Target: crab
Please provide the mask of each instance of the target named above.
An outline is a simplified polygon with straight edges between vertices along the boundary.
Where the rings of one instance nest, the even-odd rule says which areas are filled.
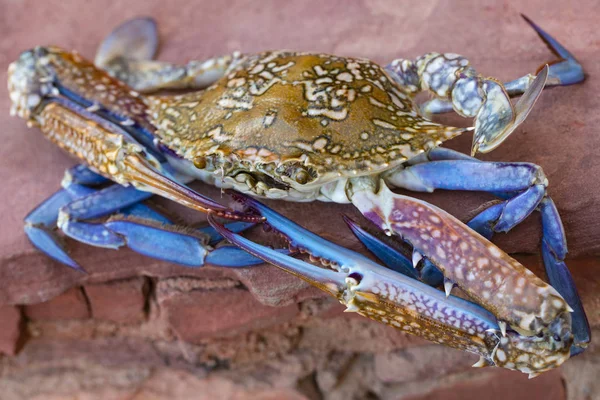
[[[208,263],[230,267],[247,266],[267,261],[301,278],[340,300],[349,310],[436,342],[479,354],[478,366],[498,366],[535,375],[555,367],[584,350],[591,338],[586,316],[564,259],[568,249],[559,213],[546,191],[548,183],[540,166],[528,163],[480,162],[473,155],[495,149],[524,121],[545,86],[570,85],[584,80],[583,70],[572,54],[541,28],[524,18],[560,59],[508,84],[479,75],[464,57],[448,53],[428,53],[414,60],[398,59],[384,67],[365,59],[286,51],[231,55],[179,65],[153,60],[158,44],[157,24],[150,18],[136,18],[117,27],[102,43],[93,64],[74,52],[54,47],[37,47],[23,53],[9,68],[8,86],[13,105],[11,111],[42,131],[47,137],[83,163],[67,171],[60,190],[25,217],[25,231],[33,245],[54,259],[81,271],[59,239],[57,230],[74,239],[97,247],[116,248],[126,246],[145,255],[192,267]],[[318,200],[354,204],[369,221],[413,250],[409,257],[349,219],[350,228],[386,266],[318,237],[257,201],[257,197],[302,202]],[[541,214],[543,225],[542,252],[549,285],[489,241],[495,232],[508,231],[537,209]],[[432,204],[390,191],[390,187],[429,192],[437,189],[487,191],[501,199],[465,224]],[[141,202],[155,193],[196,210],[207,212],[211,227],[195,230],[178,226]],[[328,268],[322,268],[247,240],[237,232],[264,221],[287,239],[291,248],[309,253]],[[222,205],[185,186],[194,179],[228,190],[246,207],[242,212]],[[475,120],[473,127],[459,128],[432,122],[428,115],[452,111]],[[441,148],[443,142],[464,133],[473,133],[472,156]],[[422,105],[414,101],[417,94],[424,91],[435,97]],[[463,297],[451,293],[454,287],[459,287]],[[225,238],[236,246],[217,243]],[[238,221],[223,225],[220,218]],[[509,98],[522,95],[514,105]]]

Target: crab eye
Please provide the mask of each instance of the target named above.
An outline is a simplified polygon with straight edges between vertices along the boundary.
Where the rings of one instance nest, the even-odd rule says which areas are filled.
[[[303,185],[311,182],[315,180],[317,174],[309,167],[307,167],[296,162],[291,162],[293,163],[284,164],[276,168],[275,172],[281,176],[285,176],[292,179],[299,184]]]
[[[207,162],[205,157],[196,157],[193,162],[195,167],[199,169],[205,169],[207,165]]]
[[[556,342],[560,342],[562,340],[560,336],[558,334],[554,334],[553,337],[553,338]]]
[[[295,179],[296,181],[301,184],[306,184],[310,178],[308,173],[306,171],[302,170],[301,170],[296,174]]]

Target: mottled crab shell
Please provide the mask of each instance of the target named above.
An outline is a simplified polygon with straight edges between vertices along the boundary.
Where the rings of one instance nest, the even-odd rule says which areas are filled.
[[[339,178],[379,174],[467,130],[433,123],[420,116],[410,95],[378,65],[366,59],[345,58],[328,55],[287,52],[268,52],[241,58],[225,76],[204,91],[177,96],[152,97],[149,101],[154,124],[158,129],[157,135],[164,144],[201,169],[222,172],[224,176],[231,176],[241,171],[251,172],[253,177],[273,184],[282,183],[300,190],[317,187]]]

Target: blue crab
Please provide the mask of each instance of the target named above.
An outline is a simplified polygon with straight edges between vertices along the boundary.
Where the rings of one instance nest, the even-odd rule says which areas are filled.
[[[412,61],[399,58],[384,68],[366,59],[284,51],[232,55],[180,65],[152,61],[158,45],[156,24],[149,18],[127,21],[104,40],[93,64],[75,53],[55,47],[39,47],[23,53],[9,68],[9,91],[13,105],[11,110],[83,163],[67,171],[60,190],[27,216],[25,230],[32,243],[49,256],[76,269],[81,269],[59,241],[55,228],[71,238],[95,246],[113,248],[127,246],[143,254],[189,266],[203,265],[248,266],[265,260],[313,284],[358,313],[428,339],[481,355],[477,366],[494,365],[535,375],[557,366],[586,347],[591,337],[586,317],[564,260],[567,250],[563,227],[555,206],[546,191],[548,183],[540,166],[528,163],[480,162],[472,156],[498,147],[527,116],[546,85],[570,85],[584,80],[583,69],[566,49],[534,23],[525,19],[560,59],[508,84],[480,76],[465,58],[455,54],[429,53]],[[388,267],[318,237],[258,202],[257,197],[303,202],[315,200],[354,204],[368,220],[413,248],[409,259],[349,220],[351,229]],[[494,233],[509,231],[535,210],[540,210],[543,223],[542,252],[550,284],[544,282],[489,241]],[[391,192],[389,186],[427,192],[437,189],[487,191],[502,199],[465,224],[431,204]],[[207,214],[212,227],[197,231],[175,226],[162,215],[140,203],[155,193]],[[264,220],[288,240],[291,247],[311,254],[329,268],[321,268],[249,241],[235,232]],[[193,179],[252,196],[236,195],[248,211],[231,210],[184,186]],[[475,120],[474,127],[458,128],[431,122],[426,115],[453,110]],[[467,132],[474,133],[471,156],[438,147],[445,141]],[[414,97],[425,90],[435,98],[419,107]],[[469,301],[450,293],[456,285]],[[174,94],[154,93],[164,89],[188,91]],[[238,246],[216,245],[223,237]],[[238,221],[222,226],[219,217]],[[520,95],[514,106],[509,98]]]

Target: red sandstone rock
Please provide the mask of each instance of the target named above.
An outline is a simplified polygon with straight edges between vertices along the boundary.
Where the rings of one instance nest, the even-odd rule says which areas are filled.
[[[90,318],[90,311],[85,296],[80,288],[72,288],[49,301],[42,303],[30,305],[24,307],[25,314],[28,318],[36,320],[50,320],[73,319],[83,319]]]
[[[422,345],[431,343],[415,336],[408,335],[393,327],[367,319],[356,314],[343,314],[332,318],[324,319],[317,318],[306,323],[303,328],[303,334],[299,346],[302,348],[323,351],[331,351],[365,353],[373,353],[388,352],[393,349],[399,349]]]
[[[484,375],[475,373],[468,379],[461,380],[451,385],[437,388],[426,394],[407,397],[403,396],[398,398],[404,400],[478,400],[482,399],[489,400],[530,400],[534,399],[555,400],[566,400],[565,390],[563,385],[560,370],[554,370],[543,374],[532,380],[528,379],[527,375],[500,369],[496,369],[492,372]]]
[[[477,356],[459,350],[437,345],[428,345],[424,346],[411,347],[397,351],[379,354],[375,355],[375,371],[379,379],[385,383],[398,383],[431,379],[435,379],[436,377],[459,372],[468,369],[478,360]]]
[[[204,338],[230,336],[251,330],[259,329],[291,320],[298,314],[298,307],[295,303],[284,307],[276,307],[266,306],[258,302],[248,291],[237,288],[233,288],[222,290],[195,290],[188,292],[182,292],[172,288],[164,288],[160,281],[157,287],[157,301],[161,309],[161,316],[181,340],[195,344]]]
[[[21,311],[18,307],[5,305],[0,307],[0,354],[13,355],[15,354],[19,346],[19,342],[22,336],[22,316]]]
[[[145,319],[145,313],[146,297],[148,289],[148,284],[145,279],[141,277],[122,281],[111,282],[104,284],[87,285],[84,289],[89,301],[93,318],[98,319],[122,323],[139,323]]]
[[[382,63],[398,57],[412,57],[435,50],[464,53],[482,73],[507,80],[534,70],[541,63],[553,59],[550,53],[517,14],[524,12],[562,41],[582,62],[590,78],[583,85],[546,90],[525,123],[497,151],[481,157],[486,160],[527,161],[540,163],[550,180],[550,192],[563,216],[572,256],[600,254],[600,243],[597,239],[600,226],[600,213],[594,211],[598,190],[595,177],[600,175],[600,160],[596,156],[600,138],[594,131],[600,124],[600,114],[589,111],[600,108],[597,77],[600,73],[600,66],[595,61],[599,46],[595,38],[595,13],[582,11],[594,6],[589,2],[571,3],[560,10],[551,8],[541,1],[474,7],[466,3],[460,5],[434,1],[407,8],[393,2],[316,3],[313,7],[304,3],[267,6],[237,1],[221,6],[206,2],[175,1],[166,6],[161,1],[135,2],[90,2],[84,7],[54,0],[30,6],[12,2],[2,10],[2,40],[0,44],[0,83],[6,80],[6,67],[23,50],[40,44],[51,43],[78,50],[86,57],[92,57],[99,42],[113,26],[135,15],[154,15],[158,20],[163,42],[161,60],[180,61],[226,53],[233,50],[254,51],[276,48],[320,51],[371,58]],[[142,274],[182,273],[179,268],[130,253],[76,246],[76,258],[92,273],[88,277],[68,270],[34,251],[22,230],[22,218],[37,204],[58,188],[63,169],[74,163],[33,129],[27,129],[23,121],[8,116],[9,101],[4,84],[0,86],[0,124],[3,144],[0,148],[0,169],[9,179],[3,179],[4,196],[0,212],[3,228],[0,237],[0,303],[24,304],[44,301],[79,283],[127,278]],[[277,209],[344,244],[355,243],[339,219],[339,212],[354,212],[352,206],[320,203],[300,204],[272,202]],[[508,235],[498,235],[498,243],[508,251],[534,252],[539,244],[539,225],[536,218],[531,218]],[[477,194],[439,192],[418,195],[461,217],[490,197]],[[471,138],[465,135],[448,145],[463,151],[468,151]],[[200,189],[214,198],[220,199],[219,191]],[[458,123],[459,117],[443,117]],[[279,300],[268,294],[271,303]],[[36,28],[23,30],[23,26]]]

